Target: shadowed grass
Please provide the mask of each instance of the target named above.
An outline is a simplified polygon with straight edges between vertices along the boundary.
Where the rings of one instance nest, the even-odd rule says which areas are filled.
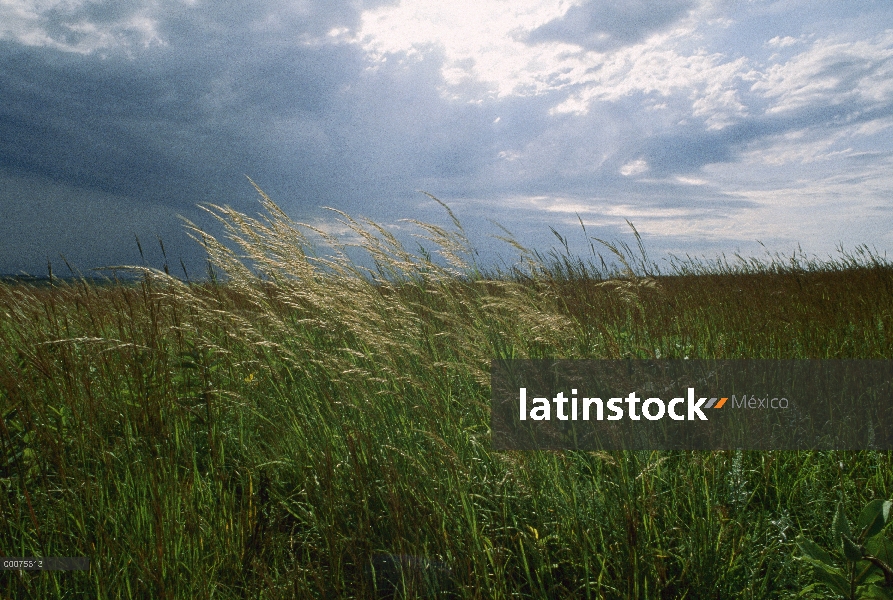
[[[893,268],[866,248],[827,262],[803,257],[707,262],[673,259],[664,271],[649,261],[637,233],[638,253],[621,243],[595,242],[590,259],[573,258],[560,235],[563,249],[544,255],[522,249],[518,266],[489,273],[480,268],[457,219],[450,228],[415,222],[427,251],[410,252],[382,226],[341,215],[358,247],[292,221],[262,193],[265,216],[254,219],[224,207],[207,207],[228,228],[226,245],[194,227],[190,231],[205,248],[219,280],[194,285],[146,268],[139,284],[102,287],[83,282],[62,282],[48,288],[0,284],[0,547],[7,556],[90,556],[91,572],[3,572],[0,591],[12,597],[306,598],[440,595],[459,598],[790,597],[811,581],[811,573],[793,558],[795,533],[803,529],[822,542],[840,493],[859,505],[870,498],[891,496],[891,454],[884,452],[490,452],[488,363],[495,357],[618,358],[890,358],[893,350]]]

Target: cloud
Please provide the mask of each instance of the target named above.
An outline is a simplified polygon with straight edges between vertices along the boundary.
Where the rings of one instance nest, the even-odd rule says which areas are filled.
[[[815,40],[810,48],[783,63],[775,64],[759,75],[751,90],[771,102],[767,113],[782,113],[810,107],[848,104],[852,106],[873,107],[890,103],[893,98],[893,29],[869,40],[843,41],[827,38]]]
[[[361,4],[348,0],[304,0],[296,2],[248,0],[235,4],[223,4],[197,0],[137,0],[130,2],[117,2],[98,0],[7,0],[0,5],[0,39],[11,40],[27,46],[45,47],[82,54],[104,51],[108,53],[135,51],[129,55],[136,57],[139,49],[173,42],[181,47],[185,40],[211,48],[220,47],[220,42],[255,38],[265,34],[267,41],[311,43],[322,41],[334,30],[351,31],[358,25],[361,10],[378,7],[388,1],[367,0]]]
[[[688,14],[698,4],[693,0],[676,0],[658,3],[635,0],[620,2],[605,0],[589,0],[572,7],[563,15],[531,31],[526,37],[526,41],[533,44],[555,41],[575,44],[587,49],[602,52],[615,49],[620,46],[641,42],[653,33],[670,26]]]
[[[151,198],[158,202],[181,203],[186,195],[201,201],[220,190],[206,190],[219,180],[230,186],[247,172],[260,177],[284,165],[268,162],[277,132],[293,158],[303,156],[308,167],[332,151],[325,123],[341,87],[361,68],[356,50],[342,44],[323,46],[307,41],[336,23],[358,21],[359,13],[339,19],[337,10],[315,8],[326,18],[311,19],[314,8],[305,3],[302,10],[284,7],[277,14],[282,24],[296,26],[276,34],[260,25],[273,14],[271,6],[256,2],[242,11],[174,2],[161,6],[150,3],[129,5],[129,12],[113,4],[68,3],[25,12],[42,17],[37,24],[48,32],[53,21],[64,22],[53,10],[102,30],[141,12],[170,10],[155,29],[163,44],[93,51],[93,46],[59,41],[40,47],[0,41],[0,75],[4,82],[4,102],[0,109],[0,165],[109,193]]]
[[[591,68],[588,73],[577,82],[576,90],[563,102],[552,108],[555,114],[563,113],[585,115],[595,102],[616,102],[626,97],[636,97],[642,105],[657,106],[671,100],[674,111],[680,118],[699,117],[712,129],[721,129],[739,120],[747,114],[747,108],[740,98],[740,90],[746,74],[746,59],[740,58],[727,62],[723,54],[709,54],[701,50],[693,54],[682,53],[674,46],[678,39],[664,38],[618,51]],[[654,102],[652,98],[660,98],[665,102]]]
[[[848,154],[844,148],[835,148],[840,140],[849,139],[851,144],[854,140],[872,135],[878,121],[887,121],[893,113],[893,106],[881,107],[871,110],[850,112],[850,107],[838,105],[814,106],[792,113],[771,113],[752,117],[722,130],[707,130],[692,126],[669,130],[643,141],[642,152],[655,173],[667,176],[675,174],[684,175],[696,174],[707,165],[722,163],[736,164],[744,155],[757,154],[763,162],[781,164],[793,162],[811,162],[819,159],[823,152],[830,159],[829,149],[834,148],[833,153]],[[875,136],[871,144],[879,144],[879,139]]]
[[[887,164],[893,115],[890,10],[865,13],[831,4],[811,12],[786,4],[705,2],[609,3],[599,0],[492,0],[359,2],[353,0],[247,1],[239,4],[156,0],[117,3],[80,0],[8,0],[0,5],[0,168],[37,206],[39,193],[80,208],[97,221],[112,213],[119,224],[139,205],[153,214],[133,219],[143,229],[175,230],[174,214],[205,200],[254,210],[254,195],[242,176],[247,173],[299,220],[318,222],[322,204],[392,222],[401,217],[442,217],[416,190],[432,191],[475,221],[468,228],[484,232],[486,219],[503,214],[530,231],[553,219],[573,221],[572,210],[608,227],[623,226],[622,213],[635,216],[650,232],[679,242],[692,231],[725,230],[739,217],[757,231],[769,204],[785,202],[777,190],[807,190],[791,182],[835,174],[810,191],[831,197],[860,186],[859,215],[884,202],[893,184],[872,164]],[[5,194],[0,209],[18,219],[16,229],[26,230],[40,212],[8,207],[15,195]],[[105,229],[65,217],[90,237]],[[33,228],[50,241],[65,239],[44,224]],[[40,203],[48,219],[70,212]]]
[[[416,0],[365,12],[357,41],[372,60],[378,62],[439,54],[443,58],[441,93],[448,97],[470,101],[547,94],[560,99],[552,105],[552,114],[586,114],[594,102],[614,102],[635,95],[645,98],[672,98],[685,107],[686,116],[702,119],[710,129],[722,129],[748,113],[739,92],[749,86],[747,62],[743,57],[733,59],[691,44],[704,26],[709,7],[698,7],[688,1],[649,7],[643,3],[624,4],[593,2],[576,5],[549,4],[535,0],[514,4],[511,11],[499,3],[470,1],[461,4]],[[597,26],[611,32],[612,43],[592,45],[566,29],[569,23],[581,23],[583,14],[587,31]]]
[[[632,176],[641,174],[647,172],[649,168],[647,161],[642,159],[638,159],[627,163],[621,167],[620,172],[622,176]]]
[[[283,4],[252,2],[237,8],[210,3],[154,2],[117,3],[77,2],[0,4],[0,10],[17,17],[0,22],[0,79],[3,83],[3,101],[0,105],[0,170],[10,175],[3,185],[22,188],[22,193],[0,197],[0,209],[19,230],[34,232],[38,246],[54,257],[59,251],[87,266],[105,264],[117,252],[132,262],[132,232],[150,240],[157,231],[173,247],[172,232],[183,232],[176,213],[191,214],[196,202],[215,202],[253,210],[255,197],[243,174],[251,175],[280,200],[306,215],[321,205],[357,197],[351,187],[351,163],[344,155],[343,111],[350,112],[342,94],[364,66],[358,49],[325,35],[335,26],[356,27],[361,8],[349,2]],[[121,34],[121,24],[134,22],[135,14],[150,17],[156,41]],[[35,268],[11,257],[27,247],[6,236],[1,243],[4,257],[0,269]],[[42,218],[71,228],[66,237],[33,224]],[[91,240],[92,254],[70,246],[79,235]],[[116,222],[128,236],[105,235],[102,243],[96,232],[118,231],[107,222]],[[66,37],[72,23],[91,35]],[[78,206],[79,218],[58,218]],[[127,225],[126,214],[133,214],[132,229]],[[41,207],[39,212],[13,202]]]
[[[374,61],[399,60],[435,52],[443,56],[441,74],[445,85],[442,93],[470,99],[469,93],[497,98],[541,93],[561,86],[573,79],[576,59],[570,55],[579,49],[571,44],[555,43],[533,46],[522,41],[524,34],[564,14],[569,5],[542,0],[520,0],[510,3],[463,0],[446,3],[436,0],[411,0],[365,12],[356,41]]]
[[[0,4],[0,39],[13,40],[27,46],[48,47],[69,52],[88,54],[102,49],[136,47],[144,47],[164,43],[159,34],[156,11],[150,3],[102,3],[72,0],[45,0],[38,2],[23,0],[10,0]]]
[[[795,45],[799,43],[801,39],[788,36],[776,36],[766,42],[767,46],[779,48],[783,48]]]

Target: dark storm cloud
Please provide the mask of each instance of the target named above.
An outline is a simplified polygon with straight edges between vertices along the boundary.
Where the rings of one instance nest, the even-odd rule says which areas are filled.
[[[63,55],[46,49],[8,50],[0,64],[0,77],[4,82],[4,101],[0,109],[0,165],[16,171],[113,193],[138,194],[151,190],[160,197],[168,196],[175,187],[187,185],[201,161],[194,159],[182,145],[184,130],[192,129],[200,111],[186,99],[188,91],[182,89],[186,81],[131,72],[121,63]]]
[[[686,15],[697,3],[692,0],[676,0],[661,2],[638,0],[619,2],[608,0],[589,0],[580,5],[570,8],[562,18],[550,22],[530,32],[527,42],[534,43],[549,41],[559,41],[577,44],[586,48],[601,51],[638,42],[650,34],[666,27]]]
[[[400,65],[397,61],[370,72],[360,47],[318,40],[334,27],[356,27],[359,8],[352,3],[327,4],[324,11],[301,5],[276,7],[257,2],[235,11],[230,7],[177,5],[160,17],[155,30],[163,44],[113,47],[86,53],[0,41],[0,79],[4,96],[0,108],[0,172],[53,183],[66,193],[48,194],[43,187],[41,203],[26,194],[0,194],[0,204],[23,202],[33,206],[1,206],[3,213],[25,223],[42,219],[69,224],[68,234],[42,227],[32,231],[50,238],[35,246],[10,229],[0,270],[37,270],[46,257],[21,260],[16,252],[42,247],[49,257],[62,253],[85,268],[115,262],[133,262],[133,235],[149,239],[163,232],[169,244],[190,253],[189,245],[175,245],[170,236],[181,229],[176,213],[198,219],[194,206],[200,202],[228,203],[246,211],[256,209],[255,196],[242,175],[247,173],[298,219],[313,219],[323,204],[380,218],[413,216],[406,202],[420,201],[419,187],[445,194],[463,186],[454,183],[472,177],[492,149],[486,131],[492,116],[483,106],[447,101],[439,94],[441,58],[437,55]],[[128,19],[130,13],[93,7],[85,13],[49,15],[56,31],[66,30],[62,23],[88,18],[99,26]],[[148,213],[108,208],[124,201],[146,204]],[[127,232],[99,235],[91,220],[109,220],[103,231]],[[73,244],[79,234],[90,232],[91,244]],[[94,204],[77,190],[93,191]],[[76,204],[80,217],[70,218]],[[56,41],[77,44],[72,37]]]
[[[106,47],[108,37],[119,37],[118,41],[133,41],[139,39],[146,45],[152,41],[152,29],[162,43],[176,41],[176,46],[212,49],[227,46],[232,50],[243,50],[235,42],[250,42],[255,46],[262,38],[267,45],[297,39],[319,38],[334,28],[356,29],[362,10],[393,4],[393,0],[312,0],[282,1],[242,0],[238,3],[180,2],[175,0],[124,2],[93,1],[48,3],[45,9],[35,6],[29,9],[37,13],[36,22],[49,39],[66,46]],[[100,44],[89,39],[100,35],[107,39]]]
[[[154,5],[88,4],[75,11],[51,10],[39,24],[49,39],[42,47],[0,40],[0,174],[4,174],[0,210],[5,217],[0,272],[24,270],[39,272],[47,257],[57,260],[60,252],[81,268],[134,262],[134,234],[148,241],[162,234],[169,248],[186,255],[186,262],[195,272],[200,250],[185,239],[177,213],[211,226],[193,207],[200,202],[228,203],[241,208],[255,208],[254,194],[242,175],[247,174],[292,200],[315,205],[336,204],[348,191],[337,175],[350,170],[333,130],[342,117],[336,111],[351,109],[339,99],[340,89],[362,69],[362,56],[356,46],[319,43],[316,39],[334,27],[356,27],[361,7],[348,2],[276,5],[257,2],[239,6],[169,4],[151,15]],[[157,19],[152,40],[124,26],[139,14]],[[87,22],[108,35],[97,41],[73,31],[68,25]]]
[[[406,217],[405,200],[422,198],[415,190],[422,188],[439,193],[453,193],[475,180],[495,151],[494,107],[489,105],[451,101],[440,94],[442,58],[435,54],[424,59],[401,62],[394,61],[378,65],[374,71],[364,70],[334,100],[331,123],[327,131],[333,151],[338,159],[321,170],[347,188],[345,197],[338,199],[337,207],[358,207],[367,215],[374,209],[378,215]]]
[[[326,119],[330,98],[344,78],[353,76],[358,59],[353,49],[282,43],[284,37],[299,36],[340,23],[337,10],[320,20],[283,19],[287,35],[272,36],[263,30],[251,32],[245,21],[249,16],[264,17],[259,5],[256,11],[210,13],[184,10],[170,17],[160,31],[166,45],[82,55],[45,48],[22,47],[6,41],[0,49],[0,78],[4,83],[4,101],[0,109],[0,166],[110,193],[145,197],[176,204],[223,177],[229,184],[246,172],[262,170],[265,141],[257,134],[271,118],[312,123]]]
[[[411,194],[420,180],[464,177],[476,169],[488,142],[479,135],[487,114],[478,107],[445,102],[438,93],[440,60],[436,55],[406,66],[387,65],[373,74],[365,73],[364,56],[356,45],[319,42],[331,28],[357,26],[360,11],[355,3],[275,5],[253,2],[234,10],[230,5],[175,6],[158,21],[157,32],[164,45],[80,54],[3,42],[0,48],[0,77],[4,82],[4,101],[0,109],[0,167],[77,186],[179,206],[217,198],[224,189],[244,189],[243,172],[293,201],[343,206],[358,194],[384,199],[397,187]],[[51,15],[53,23],[88,18],[100,23],[116,23],[129,16],[120,10],[94,6],[77,14]]]

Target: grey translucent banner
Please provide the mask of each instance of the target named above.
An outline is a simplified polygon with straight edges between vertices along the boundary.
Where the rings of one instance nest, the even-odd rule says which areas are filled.
[[[715,450],[738,449],[769,450],[893,450],[893,360],[496,360],[491,363],[492,443],[495,450],[575,449],[586,450]]]

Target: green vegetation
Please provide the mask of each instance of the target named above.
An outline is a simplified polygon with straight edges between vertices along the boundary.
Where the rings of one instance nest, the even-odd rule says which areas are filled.
[[[410,253],[377,224],[342,217],[367,260],[326,233],[293,223],[264,195],[265,218],[253,219],[225,208],[209,207],[229,229],[227,246],[193,228],[213,264],[214,281],[190,284],[148,269],[138,285],[105,286],[64,282],[48,287],[0,284],[0,548],[7,556],[89,556],[90,572],[0,572],[0,597],[297,598],[371,597],[716,598],[836,597],[828,586],[813,586],[817,573],[794,542],[801,531],[819,547],[838,548],[841,526],[829,529],[841,497],[854,504],[893,497],[893,458],[889,452],[491,452],[489,435],[489,362],[495,357],[618,358],[891,358],[893,354],[893,267],[863,248],[832,262],[772,256],[763,261],[673,261],[663,274],[641,250],[601,242],[586,261],[561,250],[544,255],[523,250],[519,265],[495,273],[477,269],[458,221],[449,230],[417,222],[423,248]],[[597,254],[599,247],[616,260],[606,265]]]
[[[820,584],[828,587],[842,597],[853,600],[860,599],[888,600],[893,597],[893,569],[890,565],[893,557],[893,545],[884,532],[889,519],[892,502],[888,500],[873,500],[864,507],[857,520],[857,530],[853,532],[847,517],[844,502],[840,502],[833,521],[832,532],[838,554],[843,558],[844,568],[838,567],[830,555],[812,541],[802,536],[798,537],[797,543],[803,554],[802,560],[813,566]]]

